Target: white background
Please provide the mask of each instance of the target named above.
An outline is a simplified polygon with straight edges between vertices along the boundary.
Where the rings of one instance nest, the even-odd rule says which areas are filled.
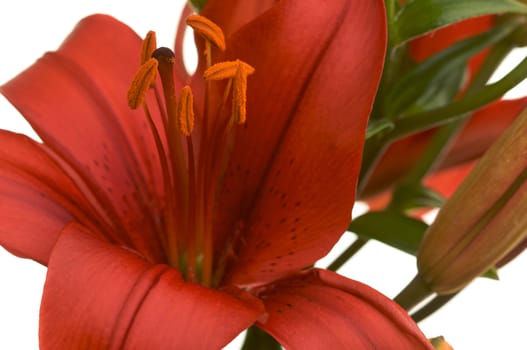
[[[142,36],[149,30],[156,30],[159,46],[171,46],[180,10],[183,0],[137,2],[110,0],[83,0],[59,1],[18,0],[0,6],[0,85],[31,64],[46,51],[55,49],[80,18],[91,13],[108,13],[127,23]],[[527,268],[527,254],[524,254],[500,271],[501,282],[478,279],[449,304],[429,319],[421,323],[421,328],[428,337],[444,335],[456,350],[525,349],[525,334],[527,322],[527,284],[525,280],[525,272]],[[46,269],[34,262],[15,258],[0,248],[0,349],[38,349],[38,310]],[[340,271],[348,277],[367,283],[392,298],[416,273],[414,258],[379,244],[370,243]],[[0,128],[29,132],[14,110],[0,96]],[[515,92],[516,96],[527,94],[527,87],[521,86]],[[342,238],[344,244],[350,241],[351,233]],[[525,52],[516,54],[516,60],[523,58]],[[329,258],[319,265],[326,266],[333,258]]]

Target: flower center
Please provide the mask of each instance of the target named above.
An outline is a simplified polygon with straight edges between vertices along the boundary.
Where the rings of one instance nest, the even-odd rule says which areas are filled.
[[[206,69],[203,75],[204,82],[203,105],[196,118],[193,92],[190,86],[184,86],[177,96],[174,71],[175,55],[169,48],[156,48],[155,34],[151,31],[143,42],[140,67],[128,91],[128,104],[133,109],[142,107],[155,142],[163,175],[165,195],[161,229],[158,235],[164,249],[168,264],[181,271],[187,280],[211,286],[216,278],[213,263],[221,260],[213,256],[214,248],[212,225],[217,207],[217,201],[222,179],[227,167],[236,130],[235,125],[244,123],[246,118],[246,100],[247,78],[255,69],[240,60],[212,63],[212,48],[225,50],[225,42],[221,28],[203,16],[191,15],[186,22],[205,39],[205,51]],[[162,127],[156,127],[146,97],[152,90],[162,119]],[[155,83],[157,75],[161,78],[162,93]]]

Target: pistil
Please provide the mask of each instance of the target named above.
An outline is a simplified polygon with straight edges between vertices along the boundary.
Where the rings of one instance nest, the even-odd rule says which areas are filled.
[[[141,54],[141,66],[131,85],[128,95],[129,106],[135,109],[142,106],[154,139],[161,164],[166,195],[163,222],[166,230],[160,236],[169,264],[179,269],[187,280],[210,286],[221,272],[215,271],[214,264],[222,260],[221,256],[215,259],[214,254],[214,233],[212,224],[218,207],[217,199],[220,192],[221,182],[227,167],[234,141],[235,131],[234,125],[244,123],[246,118],[246,103],[247,77],[254,72],[254,68],[239,60],[212,64],[212,47],[225,50],[225,42],[221,28],[203,17],[195,15],[188,18],[187,23],[205,39],[205,57],[207,68],[204,74],[205,86],[202,114],[196,121],[200,123],[199,154],[195,154],[194,141],[192,135],[195,123],[193,94],[189,85],[183,88],[177,100],[174,79],[174,55],[169,48],[155,48],[155,33],[149,32],[143,43]],[[164,132],[158,132],[146,102],[146,96],[150,88],[154,90],[157,103],[162,117]],[[218,98],[216,106],[212,102],[212,84],[218,80],[227,80],[223,92],[223,98]],[[163,94],[163,99],[159,94],[155,83],[156,75],[160,77]],[[232,95],[231,110],[226,109],[229,105],[228,98]],[[165,138],[167,146],[166,151],[161,135]]]

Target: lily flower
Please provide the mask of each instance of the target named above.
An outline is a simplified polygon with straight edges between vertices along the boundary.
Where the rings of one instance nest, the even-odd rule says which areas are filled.
[[[18,108],[43,140],[42,145],[22,135],[0,131],[0,244],[18,256],[36,260],[48,267],[40,314],[40,345],[42,349],[176,348],[219,349],[254,323],[289,349],[349,348],[354,349],[429,349],[433,348],[403,309],[373,289],[329,271],[305,268],[327,253],[341,235],[350,220],[367,121],[381,73],[386,41],[383,0],[358,0],[292,0],[273,3],[267,10],[244,18],[223,35],[221,29],[231,18],[227,8],[208,19],[195,15],[187,21],[195,30],[201,55],[197,73],[187,80],[173,67],[182,58],[174,57],[169,49],[156,47],[153,32],[143,42],[126,26],[110,17],[97,15],[84,19],[56,52],[46,54],[29,69],[0,88],[1,92]],[[210,0],[207,6],[218,7],[222,0]]]

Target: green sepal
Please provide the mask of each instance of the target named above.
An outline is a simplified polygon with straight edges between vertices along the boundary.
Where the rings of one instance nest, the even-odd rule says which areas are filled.
[[[194,11],[198,13],[201,11],[208,1],[209,0],[188,0],[189,5],[191,6]]]
[[[446,200],[440,193],[428,187],[423,186],[419,184],[405,184],[403,183],[397,187],[393,193],[389,208],[392,209],[403,212],[421,208],[438,208],[442,207]]]
[[[419,0],[417,1],[406,1],[406,5],[402,7],[397,15],[394,23],[396,27],[392,40],[395,45],[401,44],[414,37],[419,36],[438,28],[466,19],[480,16],[507,13],[527,13],[527,6],[517,1],[509,0]]]
[[[419,64],[409,71],[390,89],[390,93],[386,96],[385,109],[385,117],[392,118],[403,112],[413,114],[445,105],[452,101],[460,90],[468,60],[483,49],[498,42],[517,29],[520,24],[516,21],[510,21],[497,26],[491,30],[479,35],[462,41],[442,51]]]
[[[501,279],[499,277],[498,270],[494,267],[492,267],[483,274],[479,277],[489,278],[490,279],[497,280]]]
[[[416,255],[417,250],[422,237],[429,225],[419,220],[409,217],[397,212],[387,211],[379,211],[377,212],[369,212],[353,220],[349,225],[348,230],[355,233],[360,237],[366,239],[374,239],[412,255]]]

